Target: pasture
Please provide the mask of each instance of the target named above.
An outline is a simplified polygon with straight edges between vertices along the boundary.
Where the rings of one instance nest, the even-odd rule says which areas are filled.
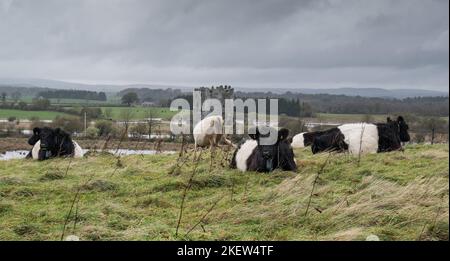
[[[125,114],[130,113],[126,116],[129,116],[131,120],[142,120],[148,118],[150,114],[154,118],[161,118],[165,120],[170,120],[172,116],[176,114],[176,111],[170,111],[170,108],[158,107],[143,107],[139,106],[131,107],[108,107],[102,106],[101,109],[103,114],[106,118],[110,118],[114,120],[124,120]],[[79,111],[82,107],[78,107]],[[73,108],[77,109],[77,107]]]
[[[391,115],[383,114],[350,114],[320,113],[316,113],[315,118],[309,118],[312,120],[317,120],[323,122],[343,123],[366,122],[369,120],[372,122],[385,122],[387,117],[392,117],[395,113]],[[448,121],[448,117],[437,117],[442,120]],[[425,116],[414,116],[421,119],[426,118]],[[407,115],[406,118],[410,118]]]
[[[33,117],[37,117],[41,120],[52,120],[57,116],[69,115],[61,112],[47,111],[27,111],[11,109],[0,109],[0,119],[7,119],[10,117],[15,117],[20,120],[29,119]]]
[[[108,114],[108,109],[111,114],[111,118],[114,120],[123,120],[123,116],[125,111],[131,111],[131,119],[136,120],[141,120],[149,117],[149,113],[151,113],[153,118],[161,118],[166,120],[170,120],[172,116],[177,113],[169,110],[169,108],[157,107],[101,107],[104,114]]]
[[[323,113],[317,113],[316,116],[317,120],[325,122],[336,122],[341,123],[354,122],[358,122],[367,121],[367,117],[369,117],[375,122],[385,122],[387,117],[390,115],[378,114],[373,114],[369,115],[361,114],[345,114]]]
[[[61,98],[51,98],[49,99],[52,105],[63,105],[61,106],[67,105],[65,106],[72,105],[74,106],[79,105],[83,105],[90,106],[94,105],[98,106],[100,104],[115,104],[120,105],[120,98],[115,96],[110,96],[109,98],[108,96],[106,101],[92,100],[83,99]],[[33,99],[36,97],[32,96],[24,96],[20,98],[20,100],[21,101],[28,103],[32,103]],[[13,102],[15,101],[10,98],[6,98],[8,102]]]
[[[42,162],[27,160],[0,161],[0,240],[59,240],[65,226],[65,235],[75,234],[83,240],[303,240],[364,240],[369,234],[375,234],[382,240],[448,240],[449,226],[449,156],[448,145],[408,145],[405,151],[363,156],[360,160],[345,154],[333,155],[324,154],[312,155],[309,148],[295,150],[299,170],[295,172],[276,171],[270,174],[252,173],[242,173],[228,168],[226,158],[231,155],[219,151],[211,157],[207,149],[198,163],[192,161],[190,153],[178,159],[178,155],[128,156],[118,159],[109,155],[95,155],[81,159],[55,159]],[[180,207],[184,199],[183,213],[180,220]]]
[[[161,118],[165,120],[170,120],[172,116],[176,114],[177,112],[170,111],[170,108],[154,107],[101,107],[102,110],[105,116],[108,116],[114,120],[123,120],[126,111],[130,111],[131,120],[141,120],[149,117],[150,112],[153,118]],[[15,117],[18,119],[29,119],[32,117],[37,117],[42,120],[53,120],[56,116],[69,115],[61,112],[49,111],[28,111],[13,109],[0,109],[0,119],[6,119],[10,117]],[[64,108],[73,108],[81,110],[81,106],[75,106],[73,107],[67,106]]]

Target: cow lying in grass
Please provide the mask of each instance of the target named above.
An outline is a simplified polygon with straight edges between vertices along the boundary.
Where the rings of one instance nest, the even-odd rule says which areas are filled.
[[[233,156],[230,167],[232,168],[236,168],[244,172],[248,171],[269,172],[279,168],[283,170],[296,170],[297,168],[292,148],[288,139],[289,130],[284,128],[278,131],[274,129],[272,130],[277,133],[276,137],[276,141],[269,145],[265,145],[261,142],[263,138],[267,138],[268,134],[264,135],[261,133],[268,133],[268,130],[260,131],[261,128],[271,128],[269,127],[258,127],[253,134],[249,134],[251,139],[247,140],[236,149]]]
[[[400,116],[393,122],[389,117],[386,123],[369,124],[367,123],[345,124],[329,130],[323,135],[315,137],[312,146],[312,153],[317,153],[327,151],[335,151],[340,152],[347,151],[351,154],[357,155],[360,154],[386,152],[398,150],[402,149],[402,142],[408,142],[410,138],[408,131],[409,128],[402,116]]]
[[[231,141],[228,140],[224,134],[224,119],[220,116],[209,116],[197,123],[193,130],[193,135],[195,143],[195,150],[199,147],[208,147],[206,146],[214,147],[218,146],[219,142],[222,141],[228,145],[232,145]]]
[[[337,128],[333,128],[326,131],[322,132],[322,135],[315,136],[313,140],[311,145],[311,149],[314,154],[325,151],[329,151],[340,152],[348,151],[349,146],[345,142],[345,137],[343,133]]]
[[[292,138],[291,146],[294,148],[303,148],[312,145],[315,138],[319,136],[321,136],[327,133],[327,131],[315,131],[313,132],[303,132],[296,135]]]
[[[33,135],[29,138],[28,143],[33,146],[32,150],[30,152],[27,156],[27,158],[31,158],[39,160],[44,160],[56,157],[69,156],[78,158],[83,156],[83,152],[81,148],[77,143],[73,141],[68,133],[64,131],[59,128],[53,129],[46,127],[41,128],[33,128]]]

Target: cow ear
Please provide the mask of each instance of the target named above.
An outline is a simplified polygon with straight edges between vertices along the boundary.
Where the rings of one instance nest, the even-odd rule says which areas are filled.
[[[387,117],[387,123],[392,122],[391,118],[389,117]]]
[[[65,131],[60,128],[56,128],[54,131],[54,132],[57,136],[62,137],[66,136],[67,134]]]
[[[402,116],[398,116],[397,121],[400,122],[404,122],[404,118]]]
[[[41,131],[39,127],[35,127],[34,129],[33,127],[33,133],[34,135],[38,135],[40,132]]]
[[[293,139],[292,135],[291,137],[289,137],[287,141],[290,143],[292,143]]]
[[[288,138],[289,134],[289,130],[285,128],[283,128],[279,130],[278,133],[278,141],[282,141]]]
[[[62,137],[69,136],[69,134],[67,132],[60,128],[56,128],[58,129],[55,129],[55,133],[60,136]]]

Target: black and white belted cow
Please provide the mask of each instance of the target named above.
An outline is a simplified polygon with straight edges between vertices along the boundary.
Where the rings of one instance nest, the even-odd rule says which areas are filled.
[[[246,171],[269,172],[278,168],[284,170],[296,170],[297,168],[293,150],[288,139],[289,134],[289,130],[284,128],[277,130],[271,127],[264,127],[259,126],[253,131],[249,134],[250,138],[243,143],[235,150],[230,166],[232,168],[236,168],[244,172]],[[269,135],[271,131],[273,135]]]
[[[72,140],[69,134],[59,128],[53,129],[48,127],[38,128],[37,127],[33,129],[33,135],[29,138],[28,143],[33,146],[32,150],[30,152],[26,157],[41,160],[45,160],[50,158],[57,157],[70,156],[78,158],[83,157],[83,151],[81,147],[76,142]]]
[[[326,130],[328,131],[323,131],[303,132],[295,135],[292,139],[291,146],[294,148],[303,148],[312,145],[315,138],[323,135],[330,131],[331,130]]]
[[[370,153],[376,153],[393,151],[402,149],[402,142],[408,142],[410,138],[408,131],[409,128],[402,116],[400,116],[394,121],[387,117],[387,123],[378,123],[374,124],[364,123],[345,124],[329,130],[323,135],[315,137],[312,146],[312,153],[317,153],[327,151],[335,151],[339,152],[346,151],[354,155]]]

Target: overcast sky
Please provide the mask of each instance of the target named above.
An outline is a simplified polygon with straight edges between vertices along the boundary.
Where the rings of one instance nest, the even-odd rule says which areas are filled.
[[[416,88],[446,91],[449,84],[449,0],[327,0],[281,0],[152,0],[0,0],[0,77],[17,78],[45,78],[90,83],[146,83],[184,85],[230,84],[234,86],[320,88],[349,87]]]

